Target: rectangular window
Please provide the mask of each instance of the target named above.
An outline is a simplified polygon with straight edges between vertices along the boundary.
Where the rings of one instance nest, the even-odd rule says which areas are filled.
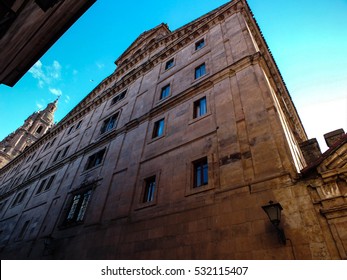
[[[100,134],[106,133],[106,132],[111,130],[115,127],[118,116],[118,113],[116,113],[116,114],[110,117],[105,120],[104,121],[100,130]]]
[[[193,163],[193,168],[194,172],[193,177],[194,175],[194,180],[193,187],[196,188],[203,186],[208,184],[208,166],[207,157],[205,157],[203,158],[198,160],[194,162]]]
[[[67,155],[70,145],[66,147],[65,148],[63,151],[61,158],[63,158]]]
[[[195,43],[195,50],[198,50],[204,47],[205,45],[205,41],[206,40],[203,39],[199,40],[199,41]]]
[[[74,127],[74,125],[72,125],[68,130],[67,135],[69,135],[72,131]]]
[[[47,179],[45,179],[42,181],[41,182],[38,189],[36,193],[37,194],[42,192],[45,185],[47,181]]]
[[[174,58],[170,59],[170,60],[166,62],[165,66],[165,70],[167,70],[174,66]]]
[[[206,74],[206,67],[204,62],[203,64],[202,64],[199,66],[195,68],[195,79],[197,79]]]
[[[12,207],[18,205],[23,201],[25,197],[27,192],[28,192],[28,189],[27,189],[23,191],[18,193],[15,199],[12,204]]]
[[[36,194],[38,194],[45,191],[49,190],[52,184],[55,177],[55,175],[52,175],[49,179],[47,178],[45,179],[41,182],[37,191]]]
[[[111,106],[117,103],[123,99],[124,99],[124,98],[126,94],[127,90],[126,90],[121,93],[117,95],[113,98],[111,102]]]
[[[156,185],[156,176],[152,176],[152,177],[145,179],[144,194],[142,202],[147,203],[145,202],[150,202],[154,200],[154,197]]]
[[[206,97],[204,97],[194,102],[194,110],[193,117],[196,118],[197,118],[206,114],[207,112],[207,106]]]
[[[43,150],[45,151],[50,145],[50,142],[48,142],[45,146]]]
[[[164,119],[161,119],[157,121],[154,124],[152,138],[155,138],[163,135],[164,131],[164,123],[165,125]]]
[[[18,239],[24,238],[23,237],[29,225],[30,221],[31,220],[27,220],[23,225],[21,230],[18,236]]]
[[[105,153],[106,149],[103,149],[94,154],[89,157],[87,162],[85,170],[91,169],[92,168],[100,164],[101,164],[103,157]]]
[[[76,130],[80,128],[83,120],[80,120],[76,126],[75,130]]]
[[[164,86],[161,91],[160,100],[164,99],[169,96],[170,92],[170,84],[169,84],[165,86]]]
[[[53,162],[57,161],[58,157],[59,158],[61,151],[60,149],[55,156],[53,160]]]
[[[89,203],[92,192],[92,191],[93,190],[89,189],[74,195],[71,203],[68,209],[69,209],[67,213],[66,220],[65,218],[64,224],[67,225],[75,224],[83,222],[88,204]]]

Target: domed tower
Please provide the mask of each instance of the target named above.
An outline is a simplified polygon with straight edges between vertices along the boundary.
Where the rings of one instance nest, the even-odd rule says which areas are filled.
[[[58,98],[53,102],[49,103],[45,109],[41,111],[35,112],[26,119],[23,125],[14,132],[10,134],[6,137],[0,142],[0,168],[1,168],[35,142],[42,136],[46,133],[48,129],[52,127],[54,123],[54,114],[57,108]]]

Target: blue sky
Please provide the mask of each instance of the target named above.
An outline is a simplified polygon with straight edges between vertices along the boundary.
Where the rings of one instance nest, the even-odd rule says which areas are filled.
[[[172,31],[227,2],[226,0],[183,0],[161,1],[157,0],[141,1],[128,1],[98,0],[56,43],[13,88],[0,85],[0,139],[2,139],[21,125],[30,114],[46,105],[61,95],[54,120],[59,121],[101,81],[115,70],[114,62],[131,43],[143,32],[150,29],[163,22],[168,24]],[[308,0],[303,1],[267,0],[248,0],[249,4],[261,29],[279,68],[303,123],[309,138],[317,137],[322,150],[326,149],[322,135],[338,128],[347,128],[347,0],[318,1]]]

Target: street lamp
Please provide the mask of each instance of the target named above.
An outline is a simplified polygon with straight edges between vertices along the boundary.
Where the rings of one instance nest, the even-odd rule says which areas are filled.
[[[286,244],[286,238],[284,232],[284,230],[279,227],[280,222],[281,218],[281,212],[283,209],[280,203],[274,203],[273,201],[269,201],[269,204],[267,205],[262,206],[263,209],[269,218],[270,221],[276,229],[276,231],[277,231],[280,243],[284,245]]]

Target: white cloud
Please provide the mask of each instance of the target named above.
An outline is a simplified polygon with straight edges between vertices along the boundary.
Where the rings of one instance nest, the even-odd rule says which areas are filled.
[[[105,64],[97,62],[96,61],[96,66],[100,69],[104,68],[105,66]]]
[[[65,100],[65,103],[69,103],[70,99],[70,96],[66,95],[65,98],[64,102]]]
[[[44,107],[44,106],[41,101],[36,101],[36,106],[38,110],[42,110]]]
[[[60,96],[62,95],[62,91],[59,89],[53,88],[49,88],[49,90],[53,95]]]
[[[48,84],[48,85],[57,80],[61,79],[61,71],[62,67],[58,61],[54,60],[52,64],[52,65],[45,66],[39,59],[31,68],[28,72],[32,75],[33,78],[38,80],[38,86],[43,89],[44,85]]]

